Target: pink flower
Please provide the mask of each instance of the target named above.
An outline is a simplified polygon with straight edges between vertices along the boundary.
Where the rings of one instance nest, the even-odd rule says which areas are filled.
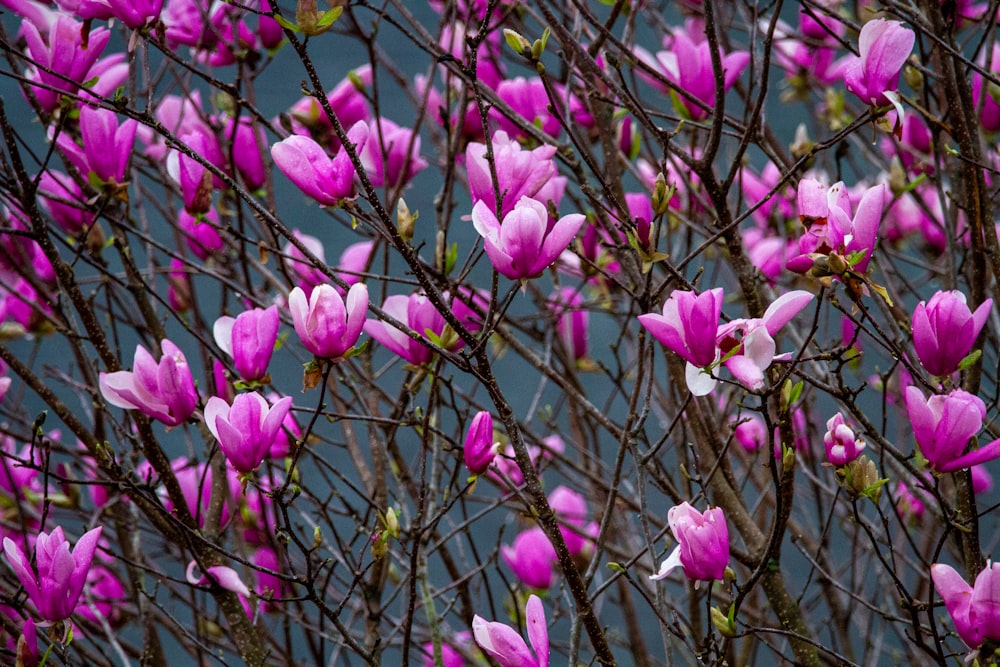
[[[588,508],[586,499],[583,495],[561,484],[549,494],[548,501],[560,524],[560,532],[566,544],[570,555],[575,556],[585,551],[588,547],[588,536],[596,537],[599,527],[596,523],[587,523]]]
[[[38,185],[39,204],[49,213],[62,230],[74,235],[79,234],[91,224],[95,218],[94,214],[88,210],[84,203],[86,198],[78,184],[66,174],[50,168],[41,174]]]
[[[348,290],[346,304],[336,289],[327,283],[314,287],[307,301],[305,293],[300,287],[294,288],[289,295],[288,303],[295,329],[307,350],[318,357],[339,361],[357,342],[365,325],[365,317],[369,303],[367,287],[362,283],[357,283]]]
[[[942,598],[959,636],[971,649],[977,649],[987,640],[1000,641],[1000,568],[1000,563],[990,564],[976,577],[974,586],[969,586],[961,575],[948,565],[937,563],[931,566],[931,575],[935,588]]]
[[[231,406],[224,400],[214,396],[209,398],[204,410],[205,424],[219,443],[220,448],[232,467],[241,473],[250,473],[258,467],[268,455],[292,403],[292,397],[284,397],[271,406],[259,393],[251,392],[237,395]]]
[[[544,204],[527,197],[522,197],[511,212],[505,215],[502,224],[484,202],[478,202],[473,209],[472,218],[475,229],[483,237],[486,252],[496,270],[507,277],[516,280],[523,280],[537,276],[550,266],[569,245],[585,221],[585,216],[581,214],[571,214],[564,216],[550,226],[548,213]]]
[[[43,110],[50,113],[58,107],[63,92],[71,94],[79,90],[79,83],[89,80],[87,74],[103,51],[110,37],[110,32],[104,27],[89,32],[87,49],[82,46],[83,25],[62,13],[48,29],[47,39],[43,39],[42,31],[30,21],[23,21],[22,30],[30,57],[45,69],[33,70],[27,77],[50,88],[31,87],[30,90]]]
[[[982,127],[988,132],[995,132],[1000,131],[1000,104],[997,100],[997,85],[989,81],[975,71],[972,75],[972,83],[973,101],[975,109],[981,109],[980,116]],[[992,76],[996,77],[1000,68],[1000,44],[994,43],[992,48],[991,63]]]
[[[553,569],[557,560],[555,549],[541,527],[536,526],[523,531],[515,538],[513,545],[501,545],[501,554],[504,560],[521,582],[530,588],[537,589],[548,589],[553,583]]]
[[[505,217],[523,197],[529,197],[546,205],[551,201],[557,208],[563,196],[567,180],[565,176],[559,176],[553,157],[556,151],[555,146],[545,145],[526,151],[504,131],[498,131],[491,137],[498,188],[501,196],[501,217]],[[490,165],[486,158],[486,145],[481,143],[470,143],[466,149],[466,162],[471,198],[474,205],[481,201],[485,203],[490,211],[496,212],[496,200]]]
[[[159,362],[155,361],[150,353],[141,345],[137,345],[132,371],[121,371],[99,374],[99,384],[102,395],[110,404],[126,409],[138,409],[151,418],[160,420],[168,426],[176,426],[186,421],[193,414],[198,398],[193,379],[184,354],[168,338],[160,342],[163,353]]]
[[[114,16],[119,19],[129,28],[136,30],[153,23],[158,19],[164,3],[164,0],[106,0]]]
[[[225,247],[225,243],[218,231],[219,221],[217,211],[211,207],[207,212],[199,216],[192,215],[185,209],[181,209],[178,213],[178,226],[184,233],[185,240],[190,250],[199,260],[206,261],[210,256],[220,254]]]
[[[723,297],[723,288],[715,288],[698,295],[690,291],[674,290],[664,304],[662,315],[652,313],[638,316],[640,323],[662,344],[696,367],[705,367],[716,361],[716,334],[721,313]]]
[[[915,308],[912,319],[912,327],[914,347],[921,364],[933,375],[941,377],[950,375],[956,371],[960,363],[971,351],[989,315],[992,305],[992,299],[985,300],[974,313],[970,311],[964,294],[959,291],[937,291],[928,302],[921,301]]]
[[[223,135],[231,140],[233,162],[242,177],[244,182],[250,190],[256,190],[262,188],[266,182],[267,170],[262,157],[261,146],[267,147],[266,140],[262,128],[254,124],[251,118],[243,116],[238,123],[232,118],[227,119]]]
[[[7,559],[42,619],[51,623],[68,619],[74,611],[83,588],[102,532],[102,527],[99,526],[83,534],[72,551],[61,527],[57,527],[50,533],[40,532],[35,543],[35,565],[31,568],[30,559],[21,548],[11,538],[4,538],[3,543]]]
[[[736,319],[718,328],[717,342],[726,367],[738,381],[754,391],[764,387],[764,373],[775,359],[776,344],[773,337],[786,324],[813,300],[814,295],[801,289],[782,294],[766,310],[763,317],[758,319]]]
[[[869,188],[862,197],[852,219],[850,199],[842,181],[828,188],[814,179],[804,179],[799,183],[798,194],[799,219],[809,225],[807,232],[799,240],[799,255],[787,261],[787,269],[799,273],[805,273],[811,269],[816,259],[831,254],[838,254],[847,262],[853,258],[852,269],[863,274],[868,266],[875,246],[884,203],[887,195],[887,187],[882,184]]]
[[[253,611],[249,603],[251,592],[234,569],[227,566],[218,565],[207,567],[200,577],[196,576],[197,562],[193,560],[188,563],[186,571],[186,579],[190,584],[200,586],[210,586],[214,585],[237,594],[248,617],[253,617]]]
[[[562,287],[549,297],[549,307],[557,317],[556,324],[556,331],[564,349],[572,360],[579,360],[587,357],[588,343],[589,312],[583,308],[583,301],[577,288],[569,287]]]
[[[473,475],[481,475],[488,469],[496,455],[500,444],[493,439],[493,422],[491,414],[486,411],[480,411],[472,419],[463,445],[463,457],[466,466]]]
[[[920,389],[914,386],[908,386],[905,395],[906,405],[916,441],[922,454],[932,469],[938,472],[950,472],[982,463],[1000,457],[1000,439],[963,454],[971,439],[981,429],[986,413],[985,405],[980,398],[957,388],[947,395],[935,395],[926,400]]]
[[[681,91],[704,104],[707,108],[688,101],[687,97],[678,94],[677,100],[681,106],[674,111],[698,121],[707,119],[715,105],[715,78],[712,67],[710,47],[706,39],[695,43],[684,30],[678,29],[673,32],[671,49],[658,52],[654,59],[647,53],[640,51],[638,56]],[[721,54],[725,90],[729,91],[750,61],[750,54],[745,51],[735,51],[729,54]],[[647,77],[651,84],[666,92],[670,90],[654,79]]]
[[[549,136],[557,137],[562,130],[558,117],[547,109],[551,104],[543,82],[538,76],[528,79],[521,77],[502,80],[496,88],[496,94],[530,125],[536,125]],[[523,137],[527,136],[515,122],[493,107],[490,111],[490,117],[497,122],[501,129],[515,137]]]
[[[265,377],[277,338],[280,321],[277,306],[272,306],[266,309],[255,308],[245,311],[236,317],[224,316],[217,319],[213,327],[214,339],[221,349],[233,358],[236,369],[245,381],[258,381]]]
[[[116,113],[108,109],[83,106],[80,112],[79,122],[82,141],[82,148],[73,142],[68,133],[60,133],[55,142],[67,156],[85,175],[93,173],[101,182],[123,184],[126,180],[127,166],[132,153],[138,122],[133,119],[126,120],[119,126]]]
[[[498,622],[488,622],[476,614],[472,626],[474,638],[481,648],[503,667],[548,667],[550,659],[550,649],[544,609],[541,600],[533,593],[527,601],[525,609],[525,619],[528,635],[534,655],[528,648],[522,637],[508,625]]]
[[[838,467],[843,466],[857,458],[865,448],[866,444],[865,439],[856,437],[854,431],[846,424],[842,413],[838,412],[827,421],[827,431],[824,435],[824,443],[827,459],[831,464]]]
[[[271,155],[277,167],[305,194],[325,206],[335,206],[352,196],[354,189],[355,168],[346,150],[341,149],[332,160],[320,145],[307,136],[294,135],[271,146]],[[362,151],[369,136],[368,126],[360,121],[348,130],[348,137],[357,152]]]
[[[658,572],[649,578],[656,580],[664,579],[676,566],[682,566],[686,576],[690,579],[707,581],[723,579],[730,557],[729,537],[725,516],[721,508],[710,508],[703,514],[694,509],[689,503],[685,502],[670,509],[668,513],[668,523],[678,545],[672,553],[661,564]]]
[[[442,339],[447,323],[445,319],[425,295],[415,293],[408,296],[394,295],[387,297],[382,307],[382,311],[422,337],[446,344],[450,350],[459,349],[463,344],[461,339],[454,340]],[[364,326],[364,331],[385,347],[413,365],[421,365],[433,359],[434,350],[387,322],[368,319]],[[445,292],[444,297],[451,303],[452,312],[468,327],[475,325],[471,309],[458,299],[451,299]]]
[[[741,418],[733,430],[733,436],[736,441],[743,449],[749,453],[755,452],[768,443],[768,436],[766,426],[762,418],[756,415],[749,415],[751,416]]]
[[[869,21],[862,28],[859,35],[859,47],[860,57],[850,59],[844,69],[844,79],[847,89],[867,104],[875,106],[890,104],[894,105],[901,120],[903,116],[903,110],[896,91],[901,70],[912,50],[915,40],[915,33],[900,22],[880,18]]]
[[[372,85],[373,79],[370,65],[363,65],[351,71],[348,76],[341,80],[327,96],[330,106],[344,128],[354,128],[358,122],[370,120],[371,115],[363,89]],[[341,149],[341,144],[333,130],[332,124],[319,103],[314,97],[304,97],[293,105],[288,113],[292,120],[292,128],[296,134],[311,136],[333,153]]]
[[[410,128],[401,127],[389,119],[382,118],[369,124],[369,138],[361,152],[361,158],[373,187],[382,187],[397,188],[408,183],[415,175],[427,167],[428,163],[419,154],[421,142],[419,136]]]

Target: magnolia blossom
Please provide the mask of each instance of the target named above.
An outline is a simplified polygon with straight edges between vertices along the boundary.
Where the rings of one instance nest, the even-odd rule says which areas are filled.
[[[538,125],[543,132],[554,137],[559,136],[561,129],[559,118],[550,111],[551,102],[541,78],[536,76],[529,79],[517,77],[500,81],[496,88],[496,94],[530,125]],[[527,137],[518,124],[493,107],[489,117],[496,122],[502,130],[515,137]]]
[[[108,43],[111,33],[104,27],[86,33],[83,25],[64,14],[60,14],[44,33],[43,26],[37,26],[29,20],[22,23],[22,31],[30,58],[42,67],[30,72],[27,77],[47,87],[31,87],[30,91],[44,111],[51,113],[59,106],[63,91],[72,94],[78,90],[81,82],[87,81],[89,71]],[[87,34],[88,41],[87,48],[82,48],[82,37]]]
[[[139,29],[148,24],[155,23],[163,7],[164,0],[106,0],[114,16],[119,19],[128,27],[132,29]]]
[[[813,300],[814,295],[805,291],[797,290],[785,293],[774,301],[766,310],[762,318],[734,320],[718,329],[717,343],[725,366],[737,380],[752,390],[758,390],[764,387],[764,373],[775,359],[776,344],[773,336]],[[701,373],[698,382],[705,383],[713,379]]]
[[[501,554],[504,560],[521,582],[530,588],[537,589],[548,589],[553,583],[554,569],[557,559],[555,549],[541,527],[536,526],[520,532],[511,545],[501,545]]]
[[[973,586],[969,585],[960,574],[948,565],[938,563],[931,565],[931,575],[935,588],[942,598],[959,636],[971,649],[977,649],[986,641],[1000,641],[1000,607],[997,602],[1000,597],[1000,563],[988,563],[987,567],[977,576]]]
[[[138,122],[134,119],[128,119],[119,125],[116,112],[108,109],[83,106],[80,112],[79,121],[82,147],[76,144],[67,133],[60,133],[56,139],[56,144],[83,174],[93,173],[102,183],[125,183],[128,163],[132,153]]]
[[[557,317],[556,324],[556,331],[560,341],[572,360],[580,360],[587,356],[588,342],[589,312],[583,308],[583,301],[578,288],[563,287],[551,295],[548,302],[549,307]]]
[[[980,398],[957,388],[947,395],[935,395],[926,400],[920,389],[914,386],[908,386],[905,394],[906,406],[916,441],[922,454],[932,469],[938,472],[950,472],[982,463],[1000,457],[1000,439],[964,454],[969,441],[981,429],[986,413],[985,404]]]
[[[307,301],[305,293],[300,287],[294,288],[289,295],[288,303],[295,329],[307,350],[319,357],[339,361],[357,342],[362,332],[369,303],[367,287],[362,283],[357,283],[348,290],[346,302],[332,285],[325,284],[314,287]]]
[[[271,146],[271,155],[277,167],[305,194],[325,206],[335,206],[352,195],[354,187],[355,168],[347,151],[342,149],[331,159],[319,144],[308,136],[294,135]],[[358,153],[362,150],[369,136],[368,126],[360,120],[346,134]]]
[[[214,396],[209,398],[204,410],[205,424],[219,443],[220,448],[232,467],[241,473],[249,473],[256,469],[267,456],[272,446],[292,403],[292,397],[284,397],[271,406],[264,397],[255,392],[236,395],[231,406],[223,399]]]
[[[854,431],[846,424],[842,413],[838,412],[827,421],[827,431],[824,435],[824,444],[828,461],[835,466],[843,466],[857,458],[866,447],[865,439],[856,437]]]
[[[730,551],[728,529],[722,508],[709,508],[703,514],[694,509],[689,503],[685,502],[668,510],[668,523],[678,545],[670,555],[661,564],[657,573],[650,575],[650,579],[659,580],[667,577],[674,568],[681,566],[689,579],[709,581],[722,579],[730,559]]]
[[[560,524],[559,529],[571,556],[575,556],[583,552],[588,548],[591,538],[595,539],[599,530],[599,525],[594,522],[587,523],[588,508],[586,499],[582,494],[560,484],[548,495],[548,502]]]
[[[842,181],[828,187],[813,179],[803,179],[799,184],[797,200],[800,220],[809,226],[806,232],[799,240],[799,255],[789,260],[786,265],[789,270],[800,273],[808,272],[819,258],[836,253],[857,272],[864,273],[868,267],[876,241],[884,203],[888,192],[885,184],[880,184],[866,190],[852,218],[850,198]]]
[[[4,550],[9,564],[14,571],[42,619],[49,622],[57,622],[69,618],[75,609],[86,580],[97,546],[103,528],[99,526],[83,534],[72,551],[61,527],[57,527],[50,533],[40,532],[36,538],[34,568],[29,557],[12,539],[5,537],[3,541]]]
[[[677,290],[673,291],[664,304],[662,314],[651,313],[639,316],[639,321],[659,342],[684,359],[692,366],[703,368],[713,363],[716,358],[716,336],[724,294],[722,288],[715,288],[697,295],[693,292]]]
[[[706,120],[716,104],[715,78],[710,49],[707,39],[696,43],[685,30],[677,29],[672,36],[670,49],[658,52],[654,58],[642,49],[635,49],[640,58],[683,93],[677,96],[681,108],[674,109],[679,113],[684,113],[696,121]],[[740,76],[751,59],[748,51],[735,51],[728,54],[720,54],[725,91],[729,90]],[[640,71],[641,75],[666,92],[670,90],[655,79]],[[702,103],[704,106],[689,101],[688,96]]]
[[[965,294],[957,290],[949,291],[937,291],[929,301],[921,301],[915,308],[912,319],[914,347],[922,365],[934,376],[946,376],[956,371],[961,361],[969,354],[988,318],[992,305],[992,299],[986,299],[973,313],[968,306]]]
[[[228,316],[220,317],[213,326],[214,339],[221,349],[233,358],[236,369],[244,380],[253,381],[261,380],[267,373],[267,368],[274,350],[280,322],[277,306],[272,306],[266,309],[251,309],[243,312],[235,318]]]
[[[850,59],[844,70],[844,79],[847,89],[868,104],[878,106],[892,103],[902,120],[903,110],[896,88],[901,70],[912,50],[915,40],[915,33],[900,22],[880,18],[869,21],[862,28],[859,35],[859,57]]]
[[[533,593],[527,601],[524,614],[527,632],[534,654],[528,648],[522,637],[511,626],[498,622],[489,622],[477,615],[474,616],[472,626],[474,638],[481,648],[503,667],[548,667],[550,659],[550,649],[544,609],[541,600]]]
[[[121,371],[99,374],[99,384],[102,395],[110,404],[127,409],[138,409],[151,418],[160,420],[169,426],[176,426],[186,421],[193,414],[198,398],[191,372],[184,355],[169,339],[160,342],[163,354],[159,362],[155,361],[150,353],[141,345],[137,344],[132,371]]]
[[[460,349],[464,342],[452,333],[444,317],[424,294],[390,295],[382,306],[382,311],[423,337],[452,350]],[[363,330],[388,349],[413,365],[425,364],[433,358],[434,350],[425,344],[385,321],[367,320]],[[452,297],[446,292],[442,294],[455,316],[469,331],[479,330],[481,317],[460,299]],[[478,301],[474,295],[471,300]]]
[[[562,198],[567,182],[566,176],[559,176],[554,158],[556,147],[549,145],[543,145],[529,151],[524,149],[503,130],[495,132],[492,138],[493,159],[492,166],[486,158],[486,144],[471,142],[466,149],[466,165],[473,206],[482,200],[491,211],[496,211],[496,196],[492,173],[495,169],[498,191],[501,197],[501,217],[505,217],[524,196],[546,204],[551,201],[557,208]]]
[[[538,276],[565,251],[584,223],[586,217],[581,214],[568,214],[550,225],[548,212],[544,204],[528,197],[522,197],[511,211],[500,222],[488,205],[481,201],[474,206],[472,216],[475,229],[483,237],[486,253],[496,270],[507,277],[518,281]]]
[[[500,444],[493,439],[493,422],[492,415],[486,411],[480,411],[472,419],[464,442],[463,453],[464,462],[472,474],[477,475],[483,474],[489,467],[496,455]]]
[[[369,124],[369,139],[364,145],[360,156],[372,185],[376,187],[384,186],[395,188],[406,184],[418,173],[427,167],[428,163],[419,155],[421,142],[419,136],[410,128],[400,127],[389,119],[381,118]]]

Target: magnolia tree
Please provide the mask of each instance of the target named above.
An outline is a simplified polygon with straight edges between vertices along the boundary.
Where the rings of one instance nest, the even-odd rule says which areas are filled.
[[[995,664],[1000,643],[1000,514],[989,465],[999,455],[997,314],[1000,249],[995,221],[1000,93],[997,2],[643,2],[639,0],[379,2],[32,0],[2,0],[3,97],[0,101],[0,453],[0,663],[21,665],[318,664],[532,665],[787,664]]]

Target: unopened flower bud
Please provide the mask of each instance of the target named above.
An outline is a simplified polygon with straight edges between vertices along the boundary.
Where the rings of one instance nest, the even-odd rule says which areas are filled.
[[[903,79],[910,87],[916,91],[922,90],[924,83],[924,78],[923,74],[917,66],[919,62],[916,55],[911,55],[909,62],[903,67]]]
[[[652,207],[654,212],[658,215],[662,215],[667,212],[672,194],[667,187],[666,180],[664,175],[661,171],[657,175],[652,196]]]
[[[397,229],[400,236],[405,242],[410,243],[414,235],[415,224],[418,214],[415,212],[411,213],[404,199],[400,198],[397,204]]]

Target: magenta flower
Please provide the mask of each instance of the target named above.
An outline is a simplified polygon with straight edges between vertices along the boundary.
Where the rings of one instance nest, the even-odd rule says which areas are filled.
[[[463,448],[463,457],[466,466],[473,475],[481,475],[488,469],[496,455],[500,444],[493,439],[493,420],[491,414],[486,411],[480,411],[473,418],[468,429]]]
[[[974,586],[969,586],[960,574],[948,565],[938,563],[931,565],[931,575],[935,588],[942,598],[959,636],[971,649],[977,649],[987,640],[1000,642],[1000,563],[990,564],[976,577]]]
[[[164,4],[163,0],[106,0],[114,16],[119,19],[128,27],[135,30],[156,22]]]
[[[223,135],[231,140],[232,144],[233,162],[249,189],[254,190],[262,188],[266,184],[267,170],[262,157],[261,148],[267,145],[264,133],[261,127],[255,125],[249,117],[243,116],[238,123],[232,118],[227,119]]]
[[[137,345],[132,371],[121,371],[99,374],[99,384],[102,395],[110,404],[126,409],[137,409],[151,418],[160,420],[171,428],[184,422],[193,414],[198,398],[191,372],[183,352],[168,339],[164,339],[161,344],[163,354],[159,362],[155,361],[150,353],[141,345]]]
[[[67,175],[57,170],[50,168],[41,174],[38,184],[39,203],[65,232],[75,235],[80,233],[92,223],[95,217],[83,203],[87,198],[83,194],[79,185]]]
[[[827,430],[824,436],[824,443],[827,459],[831,464],[838,467],[846,465],[857,458],[866,447],[865,440],[856,436],[853,430],[846,424],[843,414],[838,412],[827,421]]]
[[[330,105],[344,128],[354,128],[358,122],[370,120],[371,115],[363,88],[372,86],[373,78],[370,65],[363,65],[351,71],[349,75],[339,82],[327,96]],[[288,111],[295,134],[311,136],[324,144],[331,152],[337,152],[342,146],[333,129],[332,124],[316,98],[308,96],[300,99]]]
[[[382,307],[382,311],[421,336],[440,340],[447,324],[444,318],[425,295],[415,293],[408,296],[394,295],[387,297]],[[364,331],[385,347],[411,364],[419,366],[430,361],[433,357],[433,349],[425,345],[387,322],[368,319],[364,326]],[[462,313],[471,310],[456,299],[452,304],[453,312],[462,320]],[[463,342],[459,339],[448,346],[452,350],[460,348]]]
[[[440,647],[441,649],[441,661],[440,665],[443,667],[465,667],[466,663],[463,654],[447,642],[442,642]],[[422,663],[423,667],[437,667],[434,658],[434,645],[431,641],[422,645],[424,655]],[[456,640],[461,640],[463,644],[468,643],[469,637],[467,632],[456,634]]]
[[[57,145],[76,166],[85,174],[93,173],[101,182],[123,184],[126,180],[127,166],[132,153],[138,122],[133,119],[126,120],[119,126],[116,113],[108,109],[84,106],[80,111],[79,123],[82,142],[82,148],[75,143],[66,132],[59,134],[56,140]]]
[[[79,82],[87,81],[89,71],[103,51],[110,37],[110,32],[104,27],[89,32],[87,49],[82,46],[83,25],[61,13],[49,27],[47,39],[43,39],[42,31],[30,21],[22,22],[22,30],[30,57],[44,68],[29,73],[28,78],[51,88],[31,87],[31,91],[43,110],[50,113],[58,107],[63,92],[72,94],[79,89]]]
[[[204,164],[185,153],[175,150],[169,153],[167,160],[167,169],[172,178],[180,185],[185,209],[194,215],[207,213],[211,209],[213,189],[217,184],[214,176]],[[202,157],[219,166],[210,158],[219,151],[217,139],[207,131],[193,131],[179,136],[180,140],[185,143],[193,154]]]
[[[307,350],[318,357],[339,361],[357,342],[365,325],[365,317],[369,303],[367,287],[362,283],[357,283],[348,290],[346,304],[340,294],[333,286],[326,284],[315,286],[307,300],[305,293],[300,287],[294,288],[289,295],[288,303],[295,329]]]
[[[875,246],[884,203],[889,192],[883,183],[866,190],[852,218],[850,200],[843,182],[839,182],[828,188],[814,179],[803,179],[799,184],[797,199],[800,219],[809,226],[807,231],[799,240],[799,255],[787,261],[787,269],[799,273],[810,271],[817,258],[835,253],[846,261],[854,257],[853,270],[862,273],[866,271]]]
[[[773,336],[813,300],[814,295],[801,289],[785,293],[776,299],[766,310],[763,317],[758,319],[737,319],[719,327],[717,341],[721,354],[726,361],[722,362],[738,381],[752,390],[758,390],[764,387],[764,373],[775,359],[776,344]]]
[[[537,125],[542,131],[551,136],[556,137],[562,132],[559,120],[549,109],[551,103],[542,80],[537,76],[530,79],[519,77],[501,80],[496,88],[496,94],[530,125]],[[499,125],[500,129],[515,137],[527,137],[526,133],[512,120],[493,107],[490,111],[490,117]]]
[[[371,123],[369,127],[369,138],[361,152],[361,158],[373,186],[396,188],[406,184],[418,173],[427,167],[428,163],[419,154],[421,141],[411,128],[400,127],[391,120],[382,118]]]
[[[501,545],[501,554],[504,560],[521,582],[530,588],[537,589],[548,589],[553,583],[553,569],[557,560],[555,549],[541,527],[536,526],[523,531],[516,537],[512,545]]]
[[[765,423],[761,417],[751,414],[750,416],[741,418],[737,424],[733,429],[733,436],[736,441],[743,449],[749,453],[753,453],[768,443],[768,435]]]
[[[565,542],[570,555],[575,556],[583,552],[587,549],[589,541],[588,537],[596,537],[600,527],[595,522],[587,523],[588,510],[587,501],[583,495],[565,486],[561,485],[554,489],[548,497],[548,501],[560,524],[559,530]]]
[[[914,347],[921,364],[933,375],[941,377],[950,375],[956,371],[960,363],[970,352],[984,325],[992,307],[992,299],[985,300],[973,314],[967,304],[966,297],[961,291],[937,291],[928,302],[921,301],[915,308],[912,319],[912,328]]]
[[[475,229],[484,239],[485,250],[495,269],[506,277],[516,280],[522,280],[538,276],[566,250],[585,221],[585,216],[581,214],[568,214],[549,226],[549,217],[545,205],[534,199],[522,197],[511,212],[506,215],[501,223],[487,204],[481,201],[473,207],[472,218]]]
[[[957,388],[947,395],[935,395],[926,400],[920,389],[914,386],[908,386],[905,395],[906,406],[916,441],[922,454],[932,469],[938,472],[950,472],[982,463],[1000,457],[1000,439],[963,455],[970,440],[981,429],[986,413],[985,404],[980,398]]]
[[[549,297],[549,307],[557,317],[556,324],[556,332],[565,350],[572,360],[579,360],[587,357],[588,345],[589,312],[583,308],[583,300],[580,295],[579,289],[571,287],[562,287]]]
[[[352,196],[354,189],[355,168],[346,150],[340,150],[332,160],[320,145],[309,137],[298,135],[293,135],[271,146],[271,155],[278,168],[305,194],[325,206],[335,206]],[[369,136],[368,126],[360,121],[348,130],[348,137],[357,152],[362,151]]]
[[[474,638],[481,648],[503,667],[548,667],[550,659],[550,649],[544,609],[541,600],[533,593],[527,601],[525,609],[525,619],[527,632],[534,654],[528,648],[522,637],[511,626],[498,622],[489,622],[475,614],[472,626]]]
[[[654,59],[647,53],[639,50],[639,57],[678,89],[704,104],[706,108],[688,101],[686,97],[678,95],[680,107],[674,110],[681,114],[685,114],[696,121],[706,120],[715,106],[715,78],[712,67],[710,47],[706,39],[695,43],[684,30],[678,29],[673,32],[671,49],[658,52]],[[750,60],[748,51],[735,51],[729,54],[722,54],[722,64],[725,90],[729,90],[740,76]],[[666,92],[670,90],[658,81],[646,76],[650,83]]]
[[[723,299],[723,288],[715,288],[697,295],[692,291],[674,290],[664,304],[662,314],[651,313],[638,316],[640,323],[663,345],[687,361],[689,368],[687,375],[689,388],[697,395],[704,395],[711,391],[711,386],[706,392],[698,381],[700,373],[697,369],[707,367],[717,360],[716,340]]]
[[[690,579],[707,581],[723,579],[730,557],[729,535],[725,517],[722,508],[709,508],[703,514],[695,510],[689,503],[685,502],[670,509],[668,513],[668,523],[678,545],[670,555],[661,564],[658,572],[649,578],[656,580],[664,579],[676,566],[682,566],[686,576]]]
[[[977,72],[973,72],[972,77],[973,108],[980,109],[980,118],[983,129],[991,133],[1000,131],[1000,103],[996,100],[997,86],[987,80]],[[991,63],[992,75],[996,77],[1000,68],[1000,44],[994,43],[992,48]]]
[[[267,368],[274,350],[280,322],[277,306],[272,306],[266,309],[255,308],[245,311],[236,317],[224,316],[217,319],[213,327],[215,341],[223,351],[233,358],[236,369],[245,381],[259,381],[267,375]]]
[[[492,138],[494,161],[501,200],[501,217],[505,217],[523,197],[529,197],[547,205],[551,201],[557,208],[563,196],[567,180],[565,176],[559,176],[553,157],[556,151],[555,146],[545,145],[526,151],[504,131],[497,131]],[[485,203],[491,211],[496,211],[496,200],[490,166],[486,159],[486,145],[481,143],[470,143],[466,149],[466,163],[471,198],[474,205],[481,201]]]
[[[184,236],[188,247],[197,258],[203,261],[208,260],[211,256],[221,254],[226,245],[217,229],[220,224],[217,212],[214,208],[210,208],[207,213],[197,216],[191,214],[185,209],[180,210],[177,217],[178,225]]]
[[[901,70],[912,50],[915,40],[915,33],[900,22],[880,18],[869,21],[862,28],[859,35],[859,47],[860,57],[850,59],[844,69],[844,79],[846,87],[866,104],[877,106],[891,104],[896,108],[899,118],[903,118],[903,109],[896,91]]]
[[[31,568],[30,559],[21,548],[11,538],[4,538],[3,544],[7,559],[42,619],[49,622],[57,622],[67,619],[72,615],[85,583],[97,546],[103,528],[99,526],[84,534],[77,543],[72,551],[61,527],[56,527],[50,534],[40,532],[35,543],[35,567]]]
[[[264,397],[255,392],[236,395],[231,406],[224,400],[214,396],[209,398],[204,410],[204,418],[206,425],[219,443],[220,448],[232,467],[241,473],[249,473],[256,469],[268,455],[292,403],[292,397],[284,397],[271,406]]]

